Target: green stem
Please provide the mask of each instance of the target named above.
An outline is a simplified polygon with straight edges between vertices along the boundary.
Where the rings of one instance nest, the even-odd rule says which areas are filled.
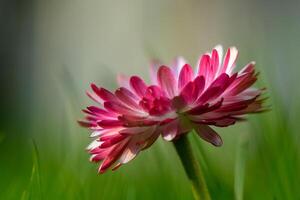
[[[186,173],[190,181],[191,181],[193,193],[196,200],[209,200],[211,199],[208,191],[207,186],[199,165],[195,158],[195,157],[192,151],[191,145],[187,137],[187,135],[182,135],[179,139],[174,141],[173,143],[182,163]]]

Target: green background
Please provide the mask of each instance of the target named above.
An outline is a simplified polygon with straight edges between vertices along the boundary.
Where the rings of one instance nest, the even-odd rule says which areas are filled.
[[[97,174],[97,164],[89,163],[87,154],[84,150],[91,140],[87,130],[79,127],[75,120],[83,117],[81,109],[93,103],[84,95],[91,82],[113,90],[117,87],[115,78],[118,73],[140,75],[149,81],[148,64],[151,58],[159,58],[168,63],[177,55],[183,56],[192,64],[196,63],[198,57],[218,44],[222,44],[226,48],[233,45],[239,49],[238,70],[250,61],[255,60],[260,74],[257,87],[267,87],[267,105],[271,106],[271,112],[249,116],[248,121],[226,128],[217,129],[224,141],[224,145],[218,149],[202,141],[192,132],[189,136],[195,153],[203,169],[212,199],[237,199],[288,200],[300,199],[300,150],[299,143],[300,91],[299,87],[300,69],[299,63],[300,33],[300,1],[242,1],[152,0],[110,1],[78,0],[30,1],[7,0],[0,3],[0,79],[1,98],[0,103],[1,112],[0,129],[0,199],[173,199],[193,199],[189,183],[172,143],[164,141],[160,138],[152,147],[142,153],[133,161],[114,172],[109,171],[102,175]]]

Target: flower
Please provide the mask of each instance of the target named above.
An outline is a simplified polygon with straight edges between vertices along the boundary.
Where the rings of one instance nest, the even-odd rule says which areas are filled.
[[[91,137],[96,138],[87,148],[91,156],[90,160],[94,162],[102,162],[99,168],[101,174],[113,165],[113,170],[130,161],[141,151],[151,146],[161,134],[166,141],[172,141],[193,130],[204,140],[216,146],[222,146],[222,139],[210,126],[226,127],[244,119],[243,114],[265,111],[262,105],[263,101],[261,97],[263,89],[249,88],[256,82],[258,73],[256,73],[254,67],[255,63],[251,62],[237,73],[233,72],[238,54],[237,48],[233,47],[229,48],[222,60],[222,46],[217,46],[212,51],[201,56],[195,70],[182,58],[177,58],[169,67],[154,61],[151,65],[151,84],[147,84],[138,76],[129,77],[119,76],[118,80],[121,86],[113,93],[103,88],[98,87],[91,83],[92,92],[87,92],[88,96],[96,102],[99,106],[90,106],[83,110],[86,115],[85,121],[78,121],[82,126],[87,127],[92,131]]]

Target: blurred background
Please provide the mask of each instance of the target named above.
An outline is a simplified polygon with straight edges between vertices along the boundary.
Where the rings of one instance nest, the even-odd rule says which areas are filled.
[[[83,117],[81,109],[92,103],[85,95],[90,83],[94,82],[106,88],[112,89],[116,87],[115,77],[119,73],[140,75],[148,80],[148,64],[150,59],[158,58],[169,64],[173,57],[180,55],[185,57],[191,64],[195,64],[199,56],[220,43],[226,48],[233,45],[239,49],[238,69],[251,60],[256,61],[260,76],[258,87],[266,86],[272,111],[261,115],[249,116],[249,121],[231,127],[218,130],[224,141],[222,148],[216,148],[200,140],[197,136],[189,134],[193,147],[205,175],[211,195],[213,199],[275,199],[279,200],[300,199],[300,151],[299,142],[300,92],[298,83],[300,76],[299,56],[300,40],[300,1],[260,0],[249,1],[233,0],[228,1],[194,0],[150,0],[111,1],[107,0],[55,0],[51,1],[35,0],[1,0],[0,5],[0,110],[0,199],[185,199],[193,199],[189,183],[174,149],[171,143],[158,140],[153,147],[145,151],[133,161],[115,172],[108,172],[102,176],[97,174],[97,164],[89,163],[85,148],[91,140],[87,130],[79,127],[75,120]]]

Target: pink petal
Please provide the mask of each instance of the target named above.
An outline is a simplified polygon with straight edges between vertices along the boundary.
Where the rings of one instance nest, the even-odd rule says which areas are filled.
[[[104,173],[109,167],[113,165],[113,164],[120,156],[126,147],[126,146],[128,143],[129,142],[125,140],[125,141],[120,144],[115,145],[114,148],[112,148],[108,155],[104,160],[99,168],[99,173]]]
[[[180,96],[184,99],[186,103],[190,104],[196,101],[199,96],[202,92],[204,88],[205,84],[205,80],[204,80],[203,76],[198,76],[193,82],[189,82],[183,89],[180,94]]]
[[[227,89],[229,90],[228,94],[233,95],[237,95],[245,90],[251,86],[255,83],[257,79],[256,77],[252,75],[254,73],[249,73],[242,75],[235,79],[230,88]]]
[[[90,161],[93,162],[98,162],[102,160],[107,156],[107,152],[102,152],[104,153],[95,154],[90,157]]]
[[[177,86],[175,78],[173,73],[170,68],[169,68],[165,66],[161,66],[158,71],[157,79],[159,84],[164,92],[166,93],[168,97],[173,98],[176,94],[176,86]]]
[[[214,48],[212,52],[211,63],[211,67],[209,75],[208,75],[210,79],[209,82],[213,80],[217,74],[216,74],[219,68],[220,63],[219,62],[220,58],[219,60],[219,55],[217,50],[215,49]]]
[[[158,86],[154,85],[150,86],[149,86],[146,91],[145,95],[145,99],[146,98],[150,100],[152,100],[162,97],[160,96],[165,96],[163,92],[162,92]]]
[[[249,73],[253,73],[254,72],[255,62],[251,61],[253,62],[248,63],[242,70],[240,70],[239,74]]]
[[[221,137],[212,129],[209,126],[205,125],[198,125],[196,129],[196,131],[201,138],[210,143],[214,145],[215,146],[221,146],[223,143]]]
[[[160,133],[158,130],[155,130],[151,135],[146,141],[143,145],[143,146],[142,150],[147,149],[149,147],[155,142],[158,137],[159,137]]]
[[[123,104],[116,102],[104,102],[104,107],[109,111],[117,113],[126,115],[139,116],[144,116],[147,114],[143,112],[142,111],[131,108],[128,107]]]
[[[123,122],[122,122],[118,120],[101,120],[101,121],[97,123],[100,127],[105,128],[114,128],[118,127],[123,126]]]
[[[127,163],[136,157],[136,156],[142,148],[142,146],[134,142],[130,142],[127,147],[123,152],[119,159],[119,162],[123,164]]]
[[[176,79],[177,79],[181,70],[183,66],[187,63],[183,57],[178,57],[174,59],[171,64],[171,69],[175,74],[176,75]]]
[[[86,95],[91,99],[97,103],[102,104],[103,102],[103,101],[98,95],[93,92],[86,91]]]
[[[210,56],[206,54],[205,54],[201,56],[199,64],[198,75],[202,76],[207,77],[207,75],[210,69]]]
[[[223,67],[221,71],[220,70],[220,74],[223,73],[231,74],[232,71],[235,66],[235,64],[238,54],[238,50],[234,47],[232,47],[228,49],[225,55],[224,60]]]
[[[100,141],[104,141],[100,146],[100,148],[105,148],[110,147],[120,142],[124,139],[128,137],[127,136],[116,134],[117,135],[108,136],[104,136],[100,138]]]
[[[222,60],[223,56],[223,49],[222,45],[218,45],[215,47],[213,48],[218,52],[219,62],[219,66],[217,67],[221,67]],[[217,72],[219,70],[218,68]]]
[[[134,76],[130,78],[130,85],[133,90],[138,96],[142,98],[144,95],[147,88],[147,87],[143,80],[137,76]]]
[[[224,91],[228,85],[230,79],[228,75],[223,73],[223,74],[220,75],[207,89],[200,97],[197,101],[197,105],[199,103],[205,103],[213,99],[215,99],[221,95]]]
[[[143,132],[149,128],[147,127],[131,127],[133,128],[128,128],[124,129],[118,133],[122,134],[120,135],[134,135],[139,134]]]
[[[137,97],[130,91],[127,89],[123,87],[122,87],[117,90],[116,90],[115,94],[123,103],[132,108],[139,109],[140,107],[137,102],[139,101]]]
[[[181,70],[179,75],[178,86],[179,89],[183,88],[188,82],[192,81],[193,77],[193,70],[190,65],[186,64],[185,64],[183,68]]]
[[[219,108],[222,106],[223,98],[220,99],[222,100],[220,100],[215,103],[211,105],[207,103],[205,104],[200,104],[200,105],[195,107],[187,112],[188,114],[193,115],[200,115],[204,113],[210,112]]]
[[[95,127],[98,125],[94,122],[90,122],[82,121],[78,121],[78,123],[80,126],[89,128],[91,127]]]
[[[174,139],[177,136],[178,132],[178,120],[175,120],[171,122],[166,125],[165,126],[163,129],[162,135],[163,137],[166,141],[170,141]]]
[[[86,108],[88,109],[88,110],[97,116],[104,118],[115,118],[117,115],[116,114],[111,112],[107,112],[106,110],[99,108],[95,106],[90,106]]]
[[[114,95],[114,94],[107,90],[103,88],[98,88],[95,84],[91,84],[91,87],[94,92],[102,99],[105,101],[114,100],[117,98]]]

